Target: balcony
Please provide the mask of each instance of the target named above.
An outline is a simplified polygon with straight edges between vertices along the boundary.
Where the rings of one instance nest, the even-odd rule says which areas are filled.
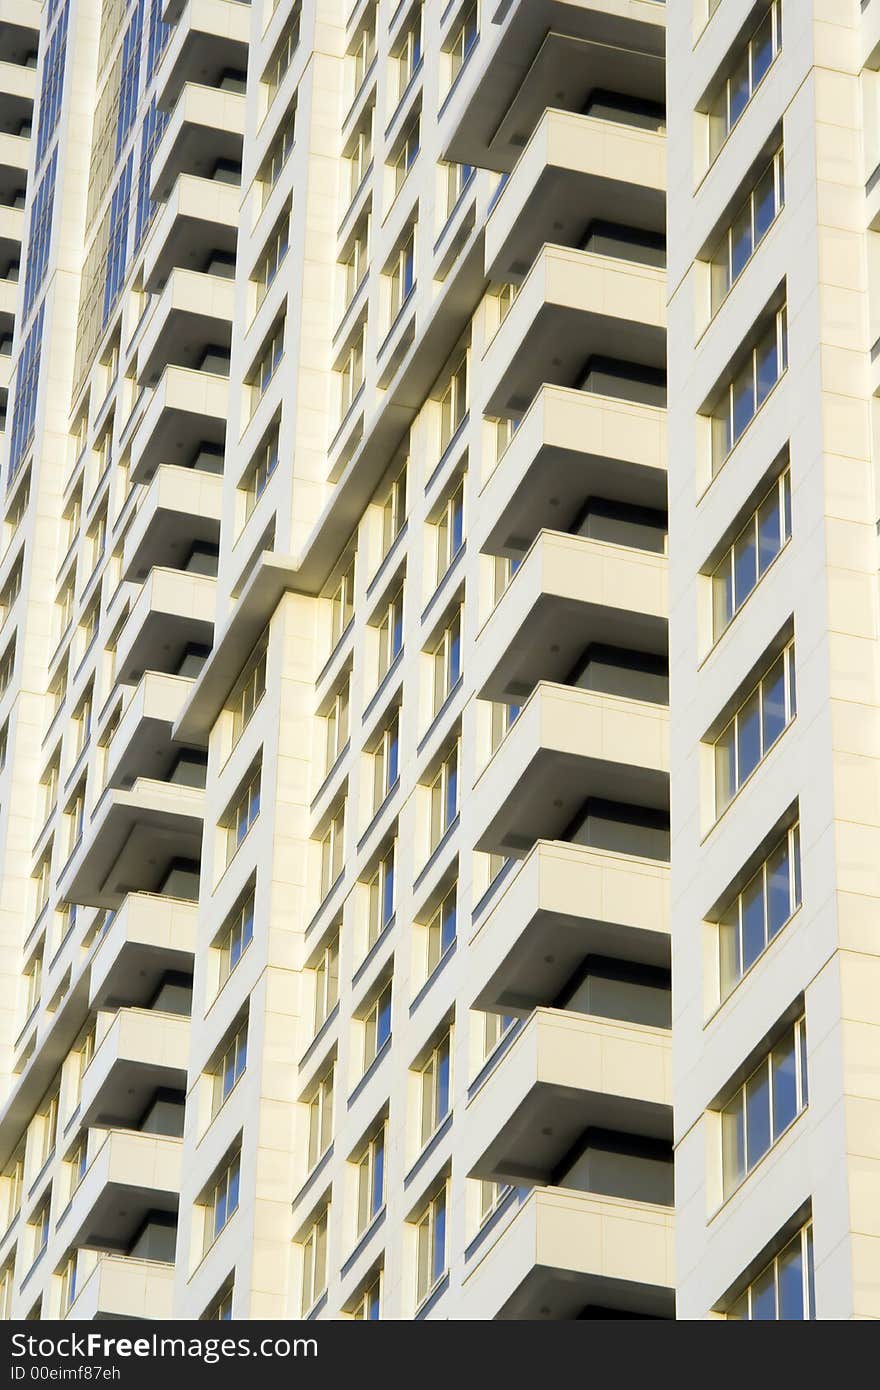
[[[524,275],[545,243],[578,246],[591,220],[600,219],[656,233],[665,231],[666,148],[664,135],[610,121],[548,109],[521,156],[486,224],[485,265],[489,279],[504,282]]]
[[[229,351],[234,303],[234,283],[225,277],[177,268],[172,271],[161,295],[153,305],[149,321],[138,350],[137,380],[141,385],[155,386],[165,367],[174,366],[196,369],[207,348],[214,347]]]
[[[590,954],[668,969],[670,957],[669,866],[648,859],[559,842],[539,841],[504,887],[472,939],[469,975],[479,986],[471,1007],[483,1011],[527,1011],[556,999],[581,962]]]
[[[589,796],[664,811],[668,804],[668,712],[665,706],[543,682],[537,685],[513,725],[478,778],[472,794],[475,825],[484,827],[474,847],[485,852],[522,855],[539,839],[559,839]]]
[[[136,687],[107,748],[104,785],[115,788],[129,788],[139,776],[163,781],[170,772],[175,758],[181,750],[171,742],[171,727],[185,704],[192,682],[186,678],[147,670]]]
[[[520,555],[542,528],[561,529],[580,512],[588,495],[601,495],[625,503],[658,509],[666,507],[666,413],[660,408],[558,387],[542,387],[482,490],[480,511],[495,519],[481,546],[484,553]]]
[[[42,7],[38,0],[0,0],[0,58],[6,62],[27,65],[34,63],[41,24]]]
[[[29,137],[0,132],[0,204],[10,205],[16,202],[23,206],[31,144]]]
[[[141,779],[128,791],[107,788],[99,800],[90,823],[59,878],[60,894],[67,900],[88,906],[116,908],[129,892],[156,892],[175,859],[200,860],[204,809],[204,790],[182,785]]]
[[[177,267],[193,270],[201,269],[205,262],[206,250],[232,254],[236,251],[240,195],[240,189],[235,185],[184,174],[179,177],[167,202],[161,207],[151,232],[144,259],[144,289],[152,295],[161,291],[173,269]]]
[[[204,443],[215,448],[222,448],[225,438],[229,386],[228,377],[207,371],[194,371],[171,365],[165,369],[133,438],[131,454],[131,479],[141,484],[150,480],[161,464],[188,465]]]
[[[24,224],[24,212],[22,208],[0,206],[0,263],[18,259],[20,255]]]
[[[139,1123],[156,1090],[162,1086],[179,1091],[185,1089],[189,1046],[189,1019],[182,1016],[135,1008],[121,1008],[102,1039],[83,1077],[80,1101],[80,1128],[87,1128],[105,1120],[119,1125]]]
[[[589,643],[601,643],[664,656],[667,649],[667,557],[594,539],[544,530],[538,536],[479,634],[475,662],[479,697],[502,702],[515,701],[532,690],[538,680],[563,681]]]
[[[189,82],[216,88],[227,70],[245,70],[247,66],[250,23],[249,7],[234,0],[189,0],[176,22],[175,28],[158,70],[157,99],[159,106],[166,110],[172,109],[185,83]]]
[[[168,464],[158,466],[127,535],[123,552],[123,579],[142,582],[153,568],[181,568],[194,542],[217,543],[219,539],[222,498],[222,476],[194,468],[184,468]]]
[[[2,38],[0,38],[0,128],[12,134],[18,134],[22,124],[32,120],[36,86],[36,67],[22,65],[5,59],[2,53]]]
[[[176,570],[153,568],[145,582],[119,637],[116,650],[116,680],[123,684],[136,684],[146,670],[173,672],[179,665],[188,643],[209,645],[212,639],[215,608],[216,581],[213,577]]]
[[[674,1214],[666,1207],[618,1198],[597,1196],[545,1186],[534,1190],[466,1278],[463,1289],[469,1318],[481,1320],[576,1320],[589,1308],[597,1318],[610,1313],[638,1318],[674,1318]]]
[[[151,197],[164,202],[171,194],[175,181],[184,173],[211,179],[219,162],[240,164],[245,124],[245,96],[239,93],[187,83],[183,88],[155,154],[152,167]]]
[[[601,355],[651,369],[665,369],[666,277],[662,269],[562,247],[543,247],[508,313],[485,352],[482,368],[487,394],[485,413],[494,416],[518,415],[525,411],[543,384],[577,386],[592,356]]]
[[[156,894],[134,893],[128,896],[116,914],[92,957],[89,982],[89,1009],[94,1010],[117,1006],[124,1001],[153,998],[164,973],[171,971],[191,974],[196,943],[198,903]]]
[[[99,1145],[83,1177],[58,1223],[65,1240],[78,1247],[126,1248],[132,1243],[150,1212],[178,1212],[182,1159],[182,1144],[180,1139],[149,1133],[113,1128],[101,1140],[99,1135],[90,1136]]]
[[[506,0],[497,0],[484,18],[485,35],[451,103],[451,124],[444,143],[444,159],[505,171],[511,170],[546,108],[552,107],[581,112],[595,87],[661,103],[665,100],[665,7],[647,0],[631,0],[625,6],[614,0],[514,0],[506,15]]]
[[[173,1315],[174,1264],[113,1254],[101,1253],[94,1267],[82,1283],[66,1317],[68,1321],[83,1320],[140,1319],[169,1320]]]
[[[665,1140],[672,1138],[671,1081],[671,1039],[666,1029],[555,1009],[537,1008],[494,1069],[468,1100],[465,1136],[465,1165],[468,1176],[522,1185],[543,1184],[551,1179],[586,1130],[592,1127]]]

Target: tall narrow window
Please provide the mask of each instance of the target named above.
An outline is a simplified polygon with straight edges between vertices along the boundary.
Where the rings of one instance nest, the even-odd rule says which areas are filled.
[[[749,352],[743,364],[725,387],[711,417],[712,439],[712,471],[716,473],[788,367],[787,312],[784,304],[777,312],[769,326]]]
[[[784,167],[783,152],[781,147],[761,173],[746,199],[723,234],[711,260],[711,279],[712,311],[715,312],[749,261],[774,222],[784,202]]]
[[[432,852],[452,825],[459,811],[459,745],[457,741],[440,766],[430,788],[429,849]]]
[[[302,1315],[307,1314],[324,1292],[327,1281],[327,1239],[329,1212],[329,1207],[325,1207],[315,1221],[303,1241],[302,1284]]]
[[[722,911],[718,925],[721,994],[724,998],[763,952],[801,904],[801,879],[799,829],[797,824],[787,830],[745,885]]]
[[[461,674],[461,613],[459,609],[450,623],[444,631],[432,654],[433,679],[432,684],[432,705],[434,715],[438,712],[456,685]]]
[[[712,573],[712,599],[713,637],[716,641],[770,566],[791,536],[791,473],[787,468],[769,490]]]
[[[376,622],[377,636],[377,684],[380,683],[401,651],[403,643],[403,591],[402,586],[382,610]]]
[[[772,0],[740,52],[729,74],[721,84],[709,109],[708,122],[710,160],[714,158],[742,116],[780,49],[782,40],[782,9],[780,0]]]
[[[332,1139],[333,1131],[334,1068],[332,1065],[318,1083],[308,1103],[309,1125],[308,1154],[308,1168],[310,1172],[327,1151]]]
[[[434,1049],[420,1072],[420,1142],[423,1147],[442,1124],[449,1112],[451,1100],[451,1044],[448,1032]]]
[[[416,1297],[417,1306],[421,1306],[440,1283],[445,1275],[447,1264],[447,1245],[446,1230],[447,1196],[445,1183],[443,1188],[430,1200],[416,1223],[417,1250]]]
[[[391,1037],[392,1015],[392,987],[390,981],[380,992],[362,1022],[363,1050],[363,1072],[366,1072]]]
[[[357,1233],[359,1237],[381,1210],[384,1204],[385,1162],[385,1128],[384,1123],[368,1143],[357,1163]]]
[[[743,784],[751,775],[792,720],[796,712],[794,644],[790,642],[742,703],[714,743],[715,786],[715,814],[720,815]]]
[[[366,948],[369,951],[392,920],[395,902],[395,874],[396,842],[394,842],[381,858],[368,883],[368,906]]]
[[[324,949],[314,967],[315,991],[314,1032],[318,1033],[335,1007],[338,999],[339,985],[339,938],[338,931]]]
[[[803,1017],[787,1029],[721,1112],[723,1190],[725,1198],[738,1187],[753,1168],[806,1106],[808,1098],[805,1021]]]

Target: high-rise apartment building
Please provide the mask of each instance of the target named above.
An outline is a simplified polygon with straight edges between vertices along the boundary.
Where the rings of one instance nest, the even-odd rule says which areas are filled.
[[[534,1318],[876,1315],[876,972],[871,910],[877,893],[877,514],[873,473],[875,177],[880,151],[880,0],[577,0],[45,0],[0,0],[0,268],[13,283],[0,306],[0,358],[9,339],[0,579],[0,1316],[41,1318]],[[667,606],[667,303],[669,320],[670,599]]]

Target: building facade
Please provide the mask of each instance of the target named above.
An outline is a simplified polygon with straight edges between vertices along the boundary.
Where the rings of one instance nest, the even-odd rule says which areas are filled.
[[[12,286],[0,304],[11,348],[0,576],[0,1057],[0,1313],[8,1317],[360,1318],[823,1317],[876,1315],[872,909],[876,789],[876,516],[873,479],[872,232],[880,21],[867,4],[573,0],[254,0],[6,0],[0,24],[0,234]],[[667,528],[667,314],[670,340]]]
[[[880,15],[875,4],[743,4],[724,1],[695,16],[687,4],[668,6],[669,148],[669,420],[672,889],[676,1143],[677,1305],[681,1317],[877,1317],[878,1313],[878,1006],[877,1002],[878,666],[876,447],[876,167]]]

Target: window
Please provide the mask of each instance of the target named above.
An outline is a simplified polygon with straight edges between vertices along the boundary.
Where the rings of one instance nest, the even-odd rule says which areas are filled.
[[[368,1143],[357,1163],[357,1235],[360,1236],[381,1210],[384,1204],[385,1149],[385,1128],[384,1123]]]
[[[35,906],[34,911],[35,919],[41,915],[48,902],[51,879],[51,851],[47,851],[41,859],[35,871],[33,878],[35,894]],[[35,982],[38,990],[39,979]]]
[[[712,472],[716,473],[787,368],[787,313],[783,305],[723,392],[720,400],[712,412]]]
[[[255,287],[255,307],[259,308],[277,274],[279,268],[289,248],[289,239],[290,227],[289,214],[285,213],[276,226],[271,235],[262,255],[256,265],[252,277]]]
[[[228,1223],[238,1208],[240,1191],[240,1153],[237,1152],[228,1163],[210,1191],[206,1205],[205,1248],[210,1247]]]
[[[74,731],[75,735],[74,750],[74,756],[78,758],[86,746],[90,737],[92,725],[92,688],[90,687],[81,702],[74,716]]]
[[[79,1043],[75,1084],[75,1100],[79,1101],[83,1079],[95,1053],[97,1027],[94,1019]]]
[[[726,1314],[729,1319],[744,1320],[808,1320],[816,1318],[815,1303],[813,1237],[812,1223],[807,1223],[750,1284]]]
[[[390,847],[380,860],[368,884],[368,905],[366,950],[369,951],[390,923],[394,912],[395,898],[395,867],[396,841]]]
[[[48,1099],[39,1115],[40,1131],[39,1164],[40,1169],[45,1164],[54,1152],[57,1134],[59,1097],[57,1090],[52,1097]]]
[[[414,287],[415,281],[415,238],[414,229],[410,229],[403,242],[386,267],[385,272],[387,288],[387,322],[390,331]]]
[[[787,469],[772,486],[712,573],[712,613],[713,639],[717,640],[791,536],[791,472]]]
[[[365,278],[369,262],[369,246],[370,218],[368,212],[360,221],[353,235],[351,243],[345,258],[341,263],[344,271],[343,310],[347,309]]]
[[[509,704],[493,703],[491,709],[490,744],[492,755],[496,751],[517,719],[522,707],[515,704]]]
[[[48,1242],[50,1219],[50,1195],[47,1196],[33,1216],[30,1223],[32,1259],[33,1263],[43,1254]]]
[[[258,176],[258,180],[262,187],[262,202],[264,207],[276,183],[294,145],[296,128],[296,101],[282,119]]]
[[[484,1013],[483,1018],[483,1060],[488,1060],[500,1043],[502,1039],[517,1021],[515,1016],[492,1013]]]
[[[42,981],[43,956],[41,951],[37,951],[32,958],[24,973],[25,993],[25,1019],[29,1019],[39,1001]]]
[[[374,622],[377,632],[377,684],[380,683],[401,651],[403,643],[403,588],[401,587],[385,607],[381,610]]]
[[[796,712],[794,646],[790,642],[752,690],[714,743],[715,815],[719,816],[792,720]]]
[[[348,203],[352,202],[365,178],[373,159],[373,129],[374,109],[372,104],[365,113],[344,155],[348,166]]]
[[[389,164],[391,183],[391,198],[396,197],[403,185],[418,155],[420,147],[420,122],[417,115],[408,125]]]
[[[245,950],[253,938],[254,922],[254,894],[252,890],[226,923],[217,943],[218,969],[218,990],[221,988],[239,962]]]
[[[340,394],[340,404],[339,411],[340,421],[344,419],[353,405],[364,381],[364,362],[366,331],[366,322],[362,321],[358,327],[351,342],[343,355],[337,370]]]
[[[417,1306],[421,1306],[440,1283],[446,1272],[446,1225],[447,1195],[445,1185],[428,1204],[416,1224],[417,1258],[416,1297]]]
[[[249,378],[251,390],[251,411],[253,412],[270,384],[283,354],[285,321],[283,317],[275,326],[259,357],[254,363]]]
[[[59,1279],[60,1285],[60,1311],[62,1315],[66,1314],[71,1307],[76,1296],[77,1274],[77,1264],[78,1252],[74,1250],[69,1253],[61,1270]]]
[[[232,749],[236,746],[257,707],[265,694],[266,684],[267,639],[263,637],[250,657],[230,699],[228,707],[232,715]]]
[[[0,1320],[7,1321],[11,1319],[14,1288],[14,1258],[8,1261],[0,1274]]]
[[[67,837],[66,842],[66,856],[71,855],[79,842],[82,834],[85,808],[85,783],[83,780],[79,785],[65,812]]]
[[[279,461],[279,429],[276,423],[259,447],[245,475],[243,486],[245,498],[245,521],[250,516],[274,473]]]
[[[302,1314],[305,1315],[314,1305],[326,1288],[327,1274],[327,1239],[329,1207],[325,1207],[313,1224],[303,1242],[302,1289]]]
[[[231,862],[259,815],[260,806],[261,769],[259,766],[249,778],[245,787],[241,790],[226,816],[226,861],[227,865]]]
[[[430,787],[429,838],[429,850],[432,852],[452,825],[458,813],[459,805],[459,745],[457,741],[442,763]]]
[[[783,150],[779,149],[765,168],[724,234],[712,257],[711,266],[711,306],[714,313],[744,269],[773,223],[784,202]]]
[[[225,1289],[215,1298],[202,1315],[201,1320],[211,1321],[232,1320],[233,1312],[233,1285]]]
[[[350,697],[350,677],[347,676],[345,682],[335,694],[325,718],[326,737],[325,742],[325,775],[330,771],[342,753],[349,739]]]
[[[426,958],[425,979],[429,978],[455,941],[457,929],[457,884],[446,895],[429,921],[426,930]]]
[[[399,716],[396,712],[379,737],[378,741],[371,750],[372,764],[372,804],[371,809],[374,814],[397,782],[399,773]]]
[[[442,635],[432,654],[433,680],[432,684],[433,698],[433,714],[437,713],[454,688],[461,674],[461,613],[459,609],[453,619]]]
[[[218,1063],[213,1077],[212,1096],[212,1118],[217,1114],[245,1070],[247,1055],[247,1022],[245,1021],[237,1030],[227,1045]]]
[[[350,68],[352,97],[356,96],[364,82],[376,52],[376,16],[374,7],[366,23],[356,37],[347,54]]]
[[[345,802],[331,819],[321,843],[321,901],[324,900],[341,875],[343,869],[344,857]]]
[[[520,558],[502,557],[493,557],[493,604],[497,605],[520,566],[521,562]]]
[[[354,576],[355,558],[352,554],[330,597],[330,651],[335,649],[354,615]]]
[[[20,1211],[23,1192],[24,1162],[24,1150],[22,1149],[8,1164],[3,1174],[4,1202],[5,1217],[4,1230],[8,1228]]]
[[[320,1159],[327,1152],[332,1139],[333,1129],[334,1068],[332,1065],[318,1083],[316,1088],[308,1103],[309,1124],[308,1151],[308,1171],[312,1171]]]
[[[448,62],[447,77],[448,85],[451,89],[477,42],[478,36],[477,5],[473,4],[466,11],[455,31],[450,46],[446,49]]]
[[[377,1273],[375,1277],[359,1296],[357,1301],[351,1310],[351,1317],[355,1320],[379,1320],[381,1309],[381,1274]]]
[[[392,986],[389,981],[378,995],[362,1022],[363,1048],[363,1074],[367,1071],[391,1037]]]
[[[480,1228],[488,1221],[504,1200],[507,1195],[512,1189],[512,1185],[496,1181],[482,1180],[479,1183],[479,1222]]]
[[[450,1036],[448,1032],[434,1049],[419,1073],[420,1108],[419,1113],[419,1132],[420,1146],[424,1147],[436,1132],[450,1111],[451,1091],[451,1055]]]
[[[464,483],[462,479],[444,504],[443,509],[435,524],[436,556],[435,579],[437,586],[448,571],[463,545],[464,537]]]
[[[440,451],[441,457],[463,422],[468,409],[468,385],[467,354],[464,354],[453,372],[439,400],[440,410]]]
[[[0,696],[4,695],[10,684],[14,668],[16,649],[14,638],[10,643],[0,660]],[[66,681],[66,671],[62,674]]]
[[[795,1024],[790,1026],[721,1112],[723,1192],[725,1199],[736,1189],[808,1103],[805,1020],[802,1016]]]
[[[84,1135],[78,1142],[69,1155],[67,1161],[69,1180],[69,1186],[68,1190],[70,1197],[76,1191],[84,1176],[88,1166],[87,1140]]]
[[[710,160],[715,158],[728,136],[740,119],[777,54],[782,40],[782,20],[780,0],[772,0],[759,23],[746,43],[730,73],[721,85],[709,109],[708,120],[709,152]]]
[[[474,166],[466,164],[450,163],[441,163],[440,167],[441,181],[441,194],[440,205],[443,210],[443,217],[444,225],[452,214],[460,199],[474,172]]]
[[[399,104],[422,62],[422,8],[419,4],[413,23],[409,27],[397,46],[392,58],[392,63],[396,66],[393,75],[397,83],[392,82],[393,102],[395,109]]]
[[[314,968],[315,990],[314,1033],[318,1033],[335,1007],[338,999],[339,979],[339,938],[338,931],[324,949]]]
[[[723,909],[718,922],[721,997],[725,997],[763,952],[801,904],[801,882],[799,828],[797,823],[784,834],[743,888]]]
[[[266,91],[266,109],[268,110],[274,100],[281,82],[289,68],[300,41],[301,8],[297,5],[286,23],[280,38],[265,69],[262,80]]]
[[[407,464],[405,463],[388,489],[381,503],[381,545],[380,562],[387,554],[403,527],[406,517],[407,493]]]

